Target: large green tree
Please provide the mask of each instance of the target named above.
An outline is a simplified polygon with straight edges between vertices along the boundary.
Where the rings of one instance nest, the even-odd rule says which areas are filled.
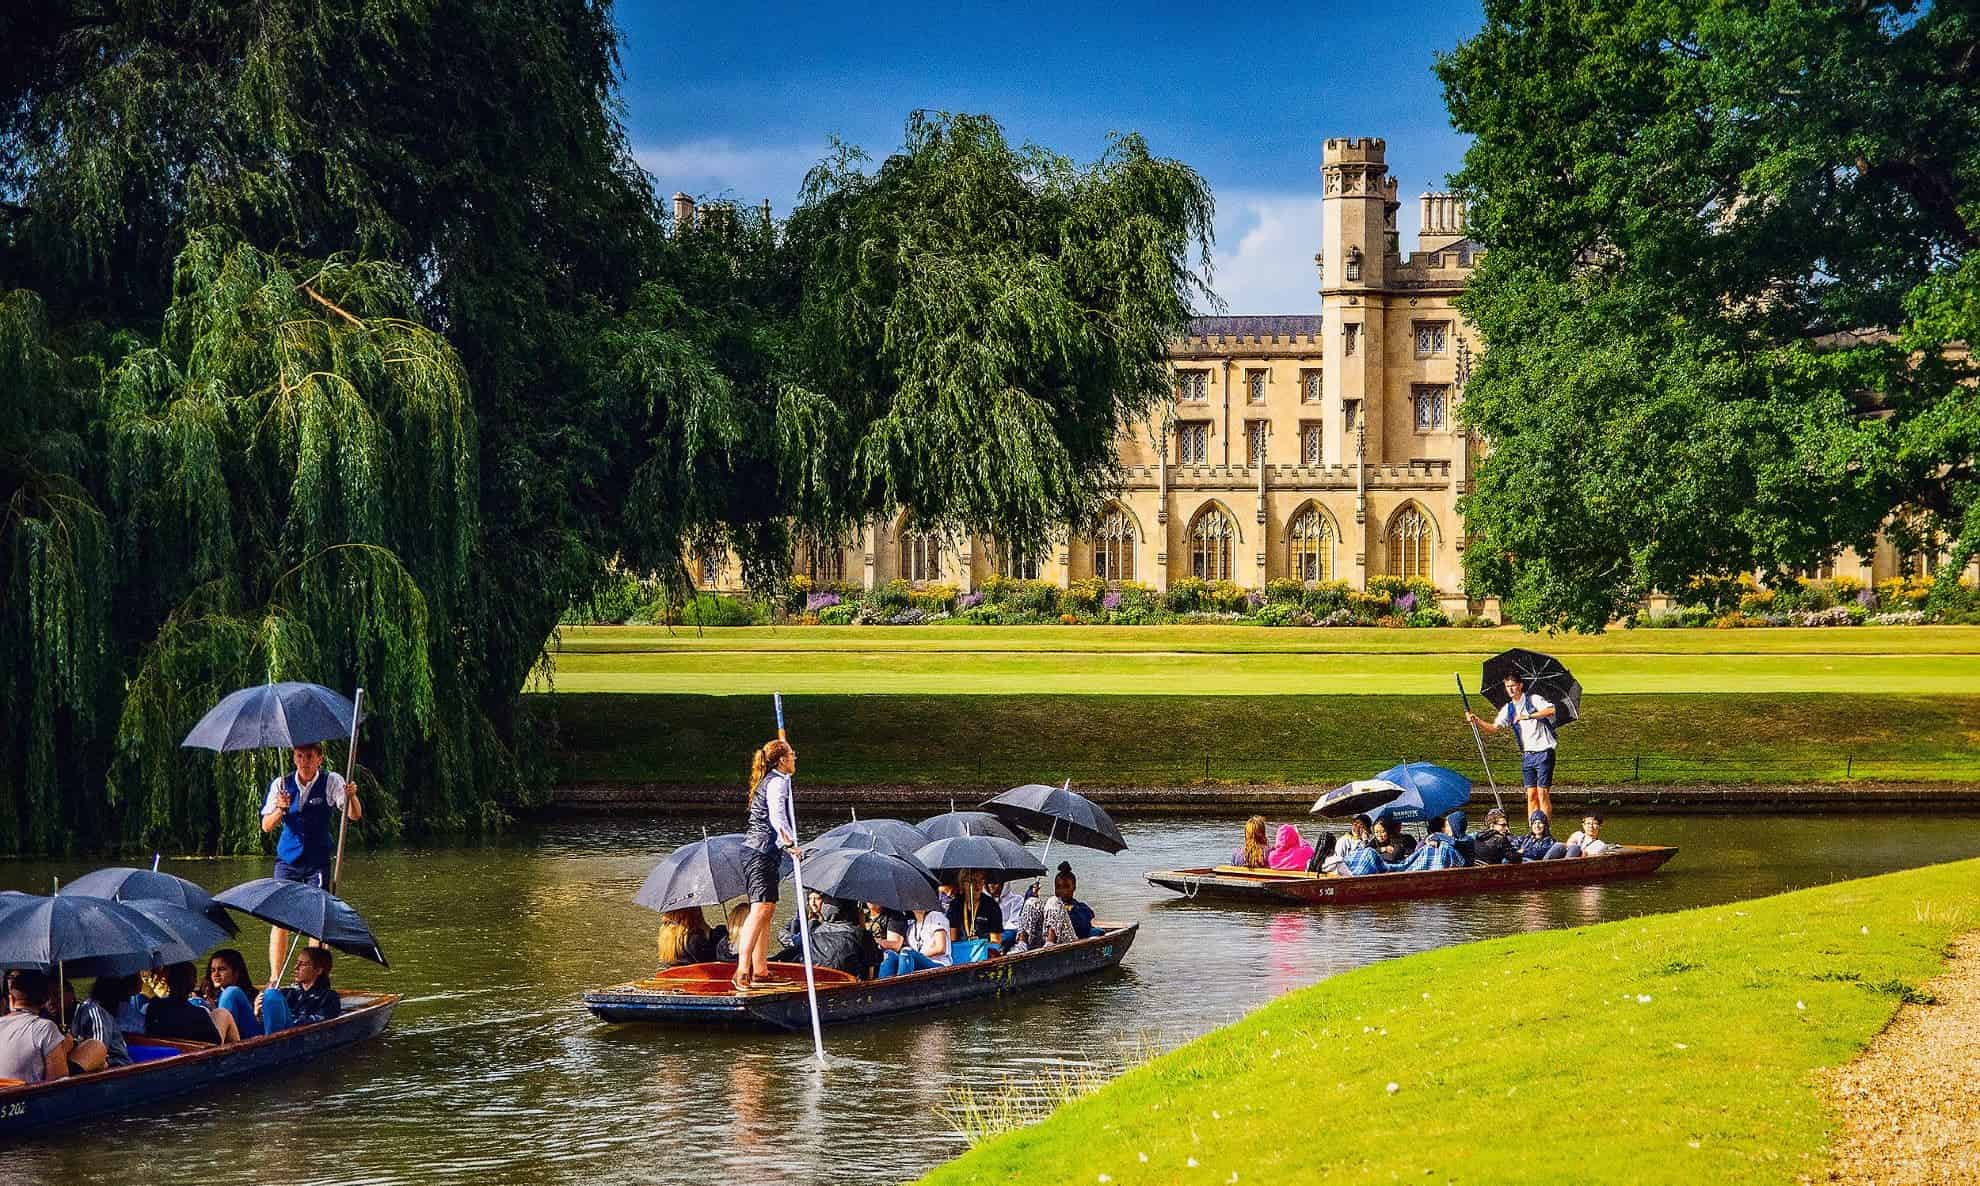
[[[850,150],[825,162],[786,225],[719,207],[693,227],[670,227],[628,150],[616,105],[617,41],[608,4],[573,0],[108,3],[25,0],[0,16],[0,585],[0,850],[100,847],[252,848],[255,759],[187,757],[173,743],[217,694],[264,678],[305,678],[374,692],[370,749],[383,823],[419,832],[491,826],[541,792],[519,695],[563,609],[619,560],[683,583],[682,557],[703,542],[730,541],[763,583],[784,570],[793,533],[828,537],[873,514],[897,512],[1028,540],[1090,509],[1108,474],[1111,433],[1163,395],[1163,342],[1183,327],[1207,243],[1210,201],[1199,177],[1126,136],[1090,167],[1008,143],[988,118],[916,117],[903,148],[869,176]]]
[[[1471,199],[1468,227],[1489,249],[1462,302],[1487,344],[1465,393],[1464,416],[1490,446],[1466,504],[1468,581],[1475,594],[1499,595],[1527,625],[1598,629],[1654,589],[1682,592],[1696,579],[1749,570],[1779,574],[1815,565],[1888,526],[1906,545],[1923,535],[1951,541],[1948,583],[1980,547],[1980,399],[1967,347],[1980,333],[1980,34],[1971,5],[1761,0],[1487,0],[1484,29],[1438,64],[1455,125],[1475,138],[1456,181]]]

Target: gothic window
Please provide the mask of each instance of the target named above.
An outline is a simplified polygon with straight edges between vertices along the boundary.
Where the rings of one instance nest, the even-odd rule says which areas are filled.
[[[1351,281],[1359,281],[1362,277],[1362,253],[1359,248],[1351,246],[1347,249],[1346,255],[1345,278]]]
[[[1264,370],[1248,370],[1246,374],[1246,394],[1247,402],[1255,405],[1265,403],[1268,372]]]
[[[800,555],[799,572],[811,580],[816,587],[845,581],[845,550],[836,544],[811,543],[804,546]]]
[[[1322,464],[1322,427],[1318,422],[1306,421],[1300,425],[1300,464],[1308,466],[1318,466]]]
[[[1442,356],[1447,352],[1448,344],[1449,322],[1415,322],[1415,331],[1416,339],[1415,352],[1418,357]]]
[[[1039,580],[1039,560],[1036,553],[1024,550],[1014,545],[1007,545],[1000,550],[1000,559],[1002,575],[1014,579],[1032,581]]]
[[[941,580],[940,543],[934,534],[904,530],[899,544],[899,576],[915,584]]]
[[[1342,403],[1343,415],[1343,429],[1345,434],[1351,435],[1355,432],[1362,402],[1358,399],[1344,399]]]
[[[1200,465],[1207,464],[1209,427],[1209,422],[1181,422],[1177,427],[1178,463],[1185,465]]]
[[[1387,533],[1388,574],[1410,579],[1434,580],[1433,568],[1436,539],[1434,522],[1416,504],[1410,504],[1398,511],[1390,520]]]
[[[1415,431],[1420,432],[1443,431],[1446,427],[1448,387],[1440,385],[1417,385],[1412,392]]]
[[[1262,420],[1248,421],[1246,427],[1246,442],[1247,466],[1257,467],[1265,462],[1268,431],[1267,422]]]
[[[1095,576],[1105,582],[1116,583],[1135,579],[1135,532],[1132,519],[1118,506],[1110,506],[1102,518],[1094,540],[1094,560]]]
[[[1182,402],[1207,402],[1209,372],[1200,370],[1178,372],[1178,400]]]
[[[1316,404],[1321,402],[1323,391],[1323,372],[1316,369],[1307,369],[1300,372],[1300,389],[1302,402]]]
[[[1291,574],[1294,579],[1305,581],[1328,581],[1334,579],[1334,551],[1335,537],[1331,521],[1316,507],[1310,504],[1295,517],[1290,526],[1290,548]]]
[[[1204,509],[1190,525],[1188,535],[1191,576],[1210,581],[1232,580],[1236,527],[1232,519],[1219,508],[1213,505]]]
[[[712,587],[718,585],[727,550],[720,544],[704,545],[699,553],[700,583],[705,586]]]
[[[1361,328],[1360,323],[1344,323],[1343,328],[1344,341],[1343,346],[1344,356],[1354,356],[1357,351],[1359,332]]]

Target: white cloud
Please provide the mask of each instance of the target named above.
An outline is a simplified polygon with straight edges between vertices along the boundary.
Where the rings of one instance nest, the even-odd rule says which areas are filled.
[[[639,147],[634,150],[635,160],[653,176],[656,190],[664,196],[679,191],[699,197],[728,198],[752,206],[768,196],[779,217],[789,213],[807,170],[826,155],[829,146],[823,143],[808,147],[792,145],[747,147],[726,139],[704,139],[676,144]]]
[[[1231,314],[1310,313],[1319,310],[1318,281],[1313,259],[1321,244],[1322,199],[1317,195],[1228,192],[1218,193],[1217,242],[1213,255],[1213,286]]]

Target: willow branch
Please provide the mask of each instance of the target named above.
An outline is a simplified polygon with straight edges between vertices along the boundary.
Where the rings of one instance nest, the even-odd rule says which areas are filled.
[[[365,325],[363,321],[346,310],[326,298],[311,285],[305,283],[299,286],[303,292],[311,299],[320,305],[343,318],[352,325],[361,328]]]

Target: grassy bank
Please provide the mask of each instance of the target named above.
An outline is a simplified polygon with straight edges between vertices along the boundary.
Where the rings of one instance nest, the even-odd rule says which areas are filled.
[[[1332,783],[1367,775],[1403,757],[1441,761],[1481,778],[1476,752],[1453,692],[1427,696],[1334,696],[786,695],[787,716],[802,755],[802,777],[813,783],[998,785],[1069,776],[1082,783],[1168,785],[1198,781]],[[1564,732],[1558,779],[1564,784],[1877,780],[1934,781],[1980,778],[1980,696],[1790,694],[1606,695],[1589,699],[1586,718]],[[748,753],[773,731],[768,697],[560,693],[540,700],[557,722],[564,781],[705,784],[741,783]],[[1503,734],[1491,748],[1496,772],[1517,782],[1517,759]]]
[[[1474,687],[1482,658],[1510,646],[1536,646],[1564,656],[1591,693],[1841,693],[1958,696],[1980,685],[1980,627],[1613,631],[1604,635],[1537,639],[1514,630],[1270,629],[1252,626],[1157,626],[1153,627],[807,627],[674,630],[652,627],[571,628],[562,634],[555,656],[555,687],[572,692],[996,695],[1049,694],[1130,695],[1438,695],[1453,691],[1453,671]]]
[[[1951,938],[1980,923],[1980,861],[1967,861],[1743,903],[1448,948],[1363,968],[1300,991],[1128,1074],[1096,1093],[1061,1108],[1043,1124],[995,1139],[928,1175],[928,1183],[1524,1182],[1787,1183],[1825,1179],[1828,1122],[1811,1077],[1854,1056],[1939,966]]]

